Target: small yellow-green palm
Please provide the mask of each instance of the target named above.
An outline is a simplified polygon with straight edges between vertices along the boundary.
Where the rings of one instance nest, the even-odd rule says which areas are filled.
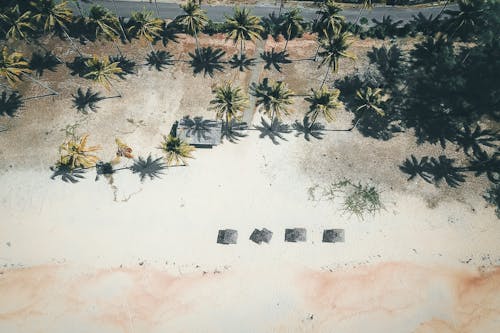
[[[155,38],[159,38],[161,36],[163,21],[162,19],[156,18],[154,17],[152,12],[148,11],[143,11],[141,12],[133,12],[129,24],[128,33],[138,38],[144,38],[150,42],[152,42]]]
[[[97,146],[86,147],[88,135],[84,135],[82,138],[72,137],[63,143],[60,147],[61,155],[58,164],[69,167],[70,169],[79,168],[87,168],[92,167],[100,160],[96,155],[88,154],[97,151],[101,147]]]
[[[28,62],[23,59],[23,54],[18,52],[9,53],[7,47],[4,47],[0,54],[0,75],[6,79],[10,86],[14,87],[21,79],[21,75],[30,73],[31,71],[28,66]]]
[[[260,33],[264,30],[260,23],[260,19],[256,16],[250,15],[250,11],[246,8],[241,9],[237,6],[234,10],[234,13],[232,17],[226,17],[226,22],[225,22],[228,32],[226,40],[232,39],[236,45],[237,42],[244,43],[245,41],[249,41],[257,39],[261,39]]]
[[[162,149],[166,155],[165,157],[167,165],[187,165],[186,158],[192,158],[192,152],[196,149],[193,147],[186,143],[179,138],[171,135],[163,136],[163,141],[161,144],[160,149]]]
[[[355,55],[347,51],[351,43],[349,40],[350,34],[347,32],[336,32],[330,36],[327,31],[323,31],[325,36],[321,41],[321,45],[322,51],[319,52],[318,55],[323,58],[320,66],[328,63],[328,67],[333,69],[333,72],[337,72],[339,65],[339,59],[342,58],[356,59]]]
[[[380,88],[372,89],[371,87],[367,87],[365,91],[359,90],[357,91],[356,96],[357,102],[361,105],[355,111],[364,110],[371,110],[382,116],[386,115],[384,111],[381,107],[382,102],[383,92]]]
[[[70,23],[73,17],[72,12],[68,7],[68,1],[64,1],[58,4],[54,4],[54,0],[39,0],[37,1],[31,1],[30,4],[33,9],[33,18],[36,22],[44,24],[43,25],[45,32],[52,31],[58,29],[62,29],[66,28],[66,24]]]
[[[341,106],[341,104],[338,99],[340,92],[338,89],[329,89],[325,87],[315,90],[313,88],[311,94],[304,99],[311,104],[307,113],[307,117],[311,120],[311,126],[314,124],[318,116],[318,115],[322,114],[328,123],[329,122],[334,120],[334,110]]]
[[[119,66],[119,62],[110,62],[108,58],[103,58],[101,59],[95,56],[86,61],[85,64],[89,72],[83,76],[86,78],[88,78],[100,84],[108,90],[111,88],[111,84],[110,80],[116,79],[117,74],[124,72]]]
[[[19,9],[19,5],[16,5],[9,10],[4,13],[0,13],[0,21],[6,34],[7,39],[19,40],[24,39],[28,37],[28,33],[35,30],[35,28],[31,21],[32,17],[31,11],[27,11],[21,14]]]
[[[218,119],[225,118],[228,125],[230,124],[233,119],[239,120],[241,118],[241,114],[248,105],[248,99],[243,93],[240,87],[232,87],[231,82],[227,82],[215,88],[215,98],[209,103],[213,105],[213,109],[216,111],[216,115]]]
[[[118,30],[119,26],[119,22],[115,15],[114,15],[107,9],[99,5],[95,5],[90,7],[86,21],[87,24],[95,29],[94,33],[97,39],[102,36],[108,39],[114,39],[119,35]]]

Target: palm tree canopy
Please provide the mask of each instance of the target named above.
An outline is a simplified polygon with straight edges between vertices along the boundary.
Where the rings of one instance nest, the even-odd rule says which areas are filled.
[[[356,58],[355,55],[347,51],[351,43],[348,39],[351,35],[347,32],[337,32],[330,36],[325,30],[325,38],[322,39],[320,45],[322,49],[318,54],[319,56],[323,58],[321,65],[328,63],[335,73],[338,69],[338,62],[341,57],[349,58],[354,60]]]
[[[142,37],[151,42],[157,38],[161,37],[163,26],[163,20],[158,18],[154,17],[152,11],[144,11],[138,12],[133,12],[130,19],[129,23],[129,27],[127,30],[127,32],[138,38]]]
[[[188,158],[192,158],[192,152],[196,149],[193,147],[186,143],[179,138],[171,135],[163,136],[163,141],[160,147],[166,154],[166,162],[169,166],[173,164],[177,165],[181,164],[187,164],[185,160]]]
[[[85,61],[85,64],[89,71],[84,75],[85,78],[89,78],[102,85],[109,90],[111,85],[110,80],[116,78],[116,75],[121,73],[124,71],[117,65],[120,63],[116,62],[111,63],[109,58],[105,58],[101,59],[95,56]]]
[[[113,39],[119,35],[118,30],[119,22],[116,16],[111,12],[107,9],[99,5],[94,5],[90,7],[87,18],[86,16],[86,22],[95,32],[95,37],[99,38],[101,35],[108,39]]]
[[[326,30],[326,33],[331,34],[339,30],[345,22],[345,17],[340,14],[342,8],[336,4],[334,0],[327,0],[321,4],[321,9],[317,11],[318,18],[315,24],[315,29],[321,36]]]
[[[35,30],[35,29],[31,21],[32,17],[30,16],[32,15],[30,11],[26,11],[21,14],[18,4],[9,10],[4,13],[0,13],[0,22],[4,24],[6,28],[6,38],[15,40],[24,39],[28,37],[28,33]]]
[[[303,18],[299,9],[297,8],[293,8],[284,14],[283,27],[284,34],[287,39],[292,39],[290,38],[298,36],[304,31],[303,22]]]
[[[249,9],[245,8],[241,9],[239,7],[235,7],[233,17],[226,17],[226,24],[228,32],[226,40],[232,39],[235,43],[243,41],[248,41],[256,39],[261,39],[260,33],[264,30],[258,17],[251,15]]]
[[[0,76],[5,77],[8,82],[10,86],[14,87],[16,83],[20,81],[23,74],[27,74],[31,72],[28,62],[23,58],[23,53],[15,52],[9,53],[7,46],[3,48],[0,54]]]
[[[282,114],[288,115],[291,111],[287,107],[292,104],[293,93],[283,81],[271,81],[271,83],[267,77],[261,83],[257,84],[253,83],[250,88],[252,95],[257,98],[256,106],[262,107],[267,115],[272,119],[275,115],[279,120]]]
[[[229,81],[219,86],[214,90],[215,95],[214,99],[209,103],[213,105],[213,108],[216,112],[218,120],[224,118],[229,122],[233,119],[239,119],[240,115],[248,104],[248,99],[243,93],[240,87],[233,87]]]
[[[383,92],[380,88],[372,89],[371,87],[367,87],[365,91],[358,90],[356,94],[356,98],[361,105],[357,109],[357,111],[363,109],[370,110],[374,111],[381,116],[384,116],[385,114],[384,110],[381,107],[382,102]]]
[[[307,117],[308,117],[314,122],[319,114],[322,114],[328,123],[334,119],[333,111],[338,108],[342,104],[337,100],[341,92],[337,89],[329,89],[325,87],[316,90],[312,88],[311,94],[304,99],[311,104],[307,113]]]
[[[56,30],[61,29],[65,29],[67,24],[71,22],[73,18],[72,11],[68,7],[68,2],[64,1],[56,5],[53,0],[39,0],[30,2],[30,7],[33,8],[33,19],[38,23],[43,25],[43,29],[47,32]]]
[[[84,168],[88,168],[94,166],[100,159],[96,156],[88,153],[94,152],[100,149],[100,146],[95,146],[87,147],[88,135],[85,135],[80,138],[73,137],[69,139],[60,146],[61,155],[58,164],[60,166],[66,166],[72,169],[79,167]]]
[[[186,33],[191,34],[197,34],[208,22],[208,18],[205,11],[202,10],[200,6],[196,4],[194,0],[189,0],[186,4],[180,6],[185,13],[176,17],[175,21],[176,21],[186,29]]]

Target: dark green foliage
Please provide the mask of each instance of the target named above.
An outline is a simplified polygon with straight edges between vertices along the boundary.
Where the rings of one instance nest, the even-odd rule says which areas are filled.
[[[122,69],[122,72],[117,74],[121,79],[124,79],[126,75],[133,74],[135,73],[135,69],[136,63],[133,61],[122,55],[116,55],[114,56],[109,56],[109,59],[111,63],[117,62],[118,63],[118,67]]]
[[[392,87],[400,78],[402,73],[403,67],[403,55],[401,50],[396,44],[392,44],[390,48],[388,48],[384,45],[379,48],[373,47],[372,46],[372,50],[367,53],[370,63],[375,64],[382,75],[385,79],[388,87]]]
[[[439,16],[433,17],[432,15],[426,16],[420,12],[416,15],[413,15],[410,22],[413,31],[417,33],[421,33],[427,36],[431,36],[440,31],[441,27],[442,21]]]
[[[500,185],[492,185],[486,192],[483,197],[484,197],[487,202],[495,207],[495,212],[497,217],[500,219]]]
[[[262,25],[264,29],[262,33],[262,37],[266,40],[270,34],[275,40],[276,40],[282,32],[283,27],[284,17],[283,15],[279,16],[273,12],[267,16],[262,18]]]
[[[80,77],[84,77],[88,72],[89,74],[89,70],[88,66],[86,66],[85,62],[91,58],[78,56],[74,58],[73,62],[67,62],[66,65],[71,71],[70,74],[73,75],[77,75]]]
[[[152,180],[156,178],[161,178],[163,171],[166,167],[162,157],[154,159],[150,155],[145,159],[140,157],[136,160],[134,160],[134,164],[129,169],[135,174],[136,172],[139,176],[142,183],[148,176]]]
[[[40,77],[46,69],[47,70],[54,72],[56,68],[60,63],[56,56],[51,52],[45,52],[44,54],[36,52],[34,52],[29,63],[29,67]]]
[[[163,51],[152,51],[146,56],[147,65],[149,65],[150,70],[153,66],[157,71],[162,71],[165,67],[173,64],[172,57],[172,56],[169,52],[165,51],[161,50]]]
[[[89,87],[84,94],[81,88],[78,88],[76,95],[72,95],[73,97],[73,106],[80,112],[87,114],[89,109],[90,110],[96,113],[98,108],[97,103],[105,98],[101,96],[99,92],[94,93]]]
[[[404,33],[401,29],[402,20],[395,21],[389,16],[383,16],[381,22],[376,19],[372,19],[374,26],[369,29],[368,35],[375,38],[384,39],[388,37],[391,38],[398,36],[404,35]]]
[[[211,20],[209,20],[207,24],[208,25],[205,25],[203,29],[203,33],[207,34],[211,36],[214,34],[220,33],[224,33],[225,32],[227,28],[224,22],[214,22]]]
[[[260,54],[261,58],[266,62],[266,65],[263,67],[268,70],[273,66],[278,72],[281,72],[281,65],[291,63],[291,60],[288,58],[289,56],[288,52],[284,51],[277,52],[276,53],[274,48],[273,47],[271,51],[264,51],[264,52]]]
[[[223,71],[224,66],[223,66],[221,58],[225,55],[225,51],[221,49],[214,49],[211,47],[205,47],[198,49],[196,49],[194,53],[188,53],[191,58],[190,64],[193,68],[194,75],[203,72],[204,76],[208,75],[213,78],[214,71]]]
[[[0,96],[0,116],[4,116],[4,115],[8,116],[13,117],[20,107],[21,108],[23,105],[22,96],[16,91],[9,93],[7,91],[3,91]]]

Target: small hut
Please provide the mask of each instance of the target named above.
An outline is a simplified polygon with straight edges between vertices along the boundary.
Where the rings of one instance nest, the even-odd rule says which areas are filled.
[[[327,243],[344,242],[345,240],[345,234],[344,229],[325,229],[323,233],[323,242]]]
[[[231,244],[235,244],[237,243],[238,233],[236,230],[230,229],[222,229],[224,230],[219,230],[217,239],[217,243],[226,245]]]
[[[254,229],[249,239],[258,244],[261,244],[262,242],[269,243],[272,237],[273,233],[269,230],[265,228],[261,229],[263,230]]]
[[[305,242],[307,238],[307,232],[305,228],[294,228],[292,229],[286,229],[285,232],[285,241],[288,242]]]

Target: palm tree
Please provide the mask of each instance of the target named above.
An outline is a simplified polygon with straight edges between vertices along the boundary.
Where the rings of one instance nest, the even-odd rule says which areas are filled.
[[[18,4],[9,10],[4,13],[0,13],[0,21],[4,26],[6,30],[4,30],[6,39],[19,40],[28,38],[29,33],[35,30],[32,20],[31,11],[26,11],[21,14]]]
[[[481,17],[485,10],[485,0],[458,0],[458,10],[448,10],[444,11],[449,17],[448,21],[449,23],[449,28],[452,32],[451,37],[453,37],[457,32],[461,31],[462,34],[467,35],[475,31],[477,27],[481,20]]]
[[[31,73],[28,62],[24,59],[22,53],[16,52],[9,53],[8,49],[5,45],[2,50],[0,54],[0,76],[4,77],[12,88],[20,81],[22,76],[24,76],[51,92],[50,96],[51,95],[58,95],[58,92],[52,89],[31,76],[29,73]],[[46,97],[47,95],[33,97],[31,98]]]
[[[362,5],[359,12],[356,20],[354,24],[356,25],[358,22],[361,16],[362,11],[365,9],[369,9],[373,8],[372,0],[361,0],[362,4]]]
[[[179,138],[172,135],[168,135],[163,137],[163,141],[160,147],[166,154],[166,162],[168,166],[173,165],[171,164],[180,165],[182,162],[182,165],[187,165],[186,160],[188,158],[192,158],[192,152],[196,149],[192,146],[191,146]]]
[[[324,78],[320,88],[322,88],[325,83],[329,73],[332,68],[334,73],[337,72],[339,65],[339,58],[349,58],[354,60],[356,58],[354,54],[347,52],[347,50],[350,44],[348,40],[349,36],[350,36],[348,32],[336,32],[330,37],[326,31],[324,31],[325,38],[321,40],[321,44],[320,45],[323,50],[317,54],[323,58],[320,65],[328,64],[327,70]]]
[[[324,32],[330,35],[334,33],[339,30],[345,22],[345,17],[339,13],[343,10],[332,0],[328,0],[323,3],[322,4],[320,9],[316,13],[318,17],[315,23],[315,30],[320,36]]]
[[[294,8],[286,12],[284,16],[283,26],[286,27],[285,33],[286,41],[284,49],[286,51],[289,40],[301,34],[304,30],[303,25],[303,18],[299,9],[298,8]]]
[[[212,107],[216,112],[217,119],[225,118],[226,123],[226,127],[229,131],[231,128],[233,119],[240,120],[241,118],[240,112],[241,114],[247,105],[248,101],[247,97],[243,93],[240,87],[232,87],[231,82],[226,82],[220,86],[216,87],[214,91],[215,95],[214,99],[209,103],[215,106]]]
[[[311,120],[309,128],[312,128],[317,119],[317,118],[321,113],[327,122],[333,121],[334,117],[332,112],[342,104],[337,100],[341,92],[337,89],[329,89],[324,87],[317,90],[311,89],[312,93],[304,99],[310,103],[309,111],[307,112],[306,116]]]
[[[283,81],[271,81],[270,83],[268,78],[264,78],[262,82],[258,84],[254,83],[250,86],[251,94],[257,98],[256,106],[259,108],[259,112],[262,108],[265,114],[271,119],[271,124],[275,123],[274,118],[281,119],[282,114],[287,115],[291,112],[287,107],[292,104],[293,93]]]
[[[94,166],[100,160],[97,156],[89,154],[96,151],[101,148],[98,146],[94,146],[88,147],[86,146],[88,138],[88,135],[85,135],[80,138],[76,137],[71,137],[63,143],[60,147],[61,156],[58,162],[58,167],[60,166],[69,167],[71,171],[76,168],[89,168]]]
[[[148,41],[152,51],[154,50],[152,43],[155,39],[160,38],[163,28],[163,20],[158,18],[154,18],[152,12],[148,11],[143,11],[141,12],[133,12],[129,22],[129,26],[127,30],[129,34],[139,39],[142,38],[146,39]]]
[[[88,78],[102,85],[105,89],[110,90],[112,85],[110,80],[115,79],[117,75],[124,71],[118,66],[118,62],[110,62],[109,58],[103,58],[101,59],[95,56],[85,61],[85,65],[89,71],[83,77]],[[115,88],[120,98],[123,95]]]
[[[107,9],[99,5],[93,5],[89,10],[88,15],[85,20],[87,25],[93,30],[94,35],[93,37],[97,38],[103,37],[108,40],[111,40],[117,49],[119,54],[122,55],[121,51],[115,41],[119,34],[116,30],[119,24],[119,20]]]
[[[73,18],[72,12],[68,7],[68,2],[64,1],[56,5],[53,0],[39,0],[37,1],[31,1],[30,5],[33,10],[33,18],[37,23],[43,25],[44,32],[62,32],[69,41],[72,46],[81,57],[83,56],[69,35],[68,30],[66,25],[72,22]]]
[[[243,54],[243,50],[245,41],[252,41],[256,39],[261,39],[260,33],[264,30],[260,23],[260,19],[258,17],[251,15],[249,9],[245,8],[241,9],[239,7],[235,7],[233,17],[227,17],[226,15],[226,20],[225,24],[227,28],[228,32],[226,40],[231,39],[233,40],[235,44],[239,42],[240,44],[240,59]]]
[[[18,52],[9,53],[9,52],[6,46],[4,46],[0,55],[0,76],[4,77],[12,88],[20,81],[23,74],[29,74],[31,71],[28,62],[23,58],[23,54]]]
[[[199,50],[198,36],[198,32],[202,30],[204,26],[208,23],[208,18],[205,11],[201,10],[200,6],[196,4],[194,0],[188,0],[186,4],[179,6],[184,10],[185,14],[177,16],[175,20],[181,25],[184,26],[187,34],[193,34],[195,38],[196,46],[197,50]]]
[[[385,113],[381,106],[382,104],[383,91],[379,88],[373,89],[371,87],[367,87],[365,91],[358,90],[356,93],[356,99],[360,106],[355,110],[358,111],[362,110],[365,111],[372,111],[377,113],[379,115],[384,117]]]

